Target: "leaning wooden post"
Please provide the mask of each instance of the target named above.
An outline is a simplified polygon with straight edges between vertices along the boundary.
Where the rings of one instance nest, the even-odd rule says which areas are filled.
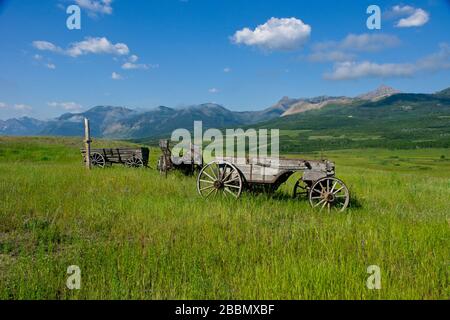
[[[91,167],[91,157],[90,159],[91,151],[91,147],[90,145],[92,141],[91,142],[90,132],[89,119],[87,118],[84,119],[85,131],[85,150],[86,166],[89,170]]]

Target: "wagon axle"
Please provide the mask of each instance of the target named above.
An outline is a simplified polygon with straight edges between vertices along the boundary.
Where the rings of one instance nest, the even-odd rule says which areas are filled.
[[[213,184],[215,189],[223,189],[224,187],[224,183],[220,180],[215,180]]]
[[[327,202],[332,203],[335,201],[335,198],[333,194],[331,193],[326,193],[324,197],[327,199]]]

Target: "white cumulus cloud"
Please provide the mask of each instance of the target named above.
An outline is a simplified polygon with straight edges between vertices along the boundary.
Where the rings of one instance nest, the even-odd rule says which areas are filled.
[[[24,104],[15,104],[13,107],[13,109],[20,111],[31,111],[32,109],[32,107],[28,105]]]
[[[115,72],[113,72],[111,78],[114,80],[122,80],[123,78],[121,75]]]
[[[236,44],[243,44],[249,46],[255,46],[267,50],[293,50],[301,46],[309,39],[311,32],[311,26],[296,18],[277,18],[273,17],[263,24],[258,26],[253,30],[245,28],[236,32],[231,38],[232,42]]]
[[[129,61],[133,63],[137,62],[139,58],[137,55],[132,55],[129,57]]]
[[[438,51],[422,58],[413,63],[376,63],[367,61],[357,62],[352,61],[336,63],[332,72],[324,75],[325,79],[332,80],[347,80],[371,77],[385,78],[392,77],[407,77],[412,76],[420,72],[432,72],[445,69],[450,69],[450,45],[446,43],[442,43]]]
[[[125,55],[129,55],[129,49],[127,45],[123,43],[119,43],[115,44],[111,43],[108,39],[104,37],[99,38],[93,38],[88,37],[84,41],[73,43],[66,51],[69,56],[76,57],[81,55],[85,55],[90,53],[95,54],[104,54]]]
[[[59,53],[63,53],[64,51],[63,49],[57,46],[50,42],[46,41],[42,41],[38,40],[40,41],[33,41],[33,43],[32,43],[35,48],[42,51],[49,51]],[[35,56],[37,57],[42,58],[42,56],[38,55]]]
[[[145,69],[145,70],[149,69],[149,66],[145,64],[137,64],[130,62],[126,62],[122,65],[122,69],[128,70],[137,69]]]
[[[351,60],[356,56],[353,54],[351,54],[340,51],[317,51],[319,52],[314,52],[309,55],[308,58],[309,61],[316,62],[339,61],[347,61]]]
[[[418,69],[423,70],[436,71],[444,69],[450,69],[450,43],[440,43],[438,51],[423,58],[417,61],[417,65]]]
[[[153,65],[145,64],[141,64],[136,62],[140,59],[139,58],[137,55],[131,55],[126,62],[122,65],[122,69],[126,70],[130,70],[139,69],[147,70],[151,68],[157,68],[160,66],[157,64]]]
[[[366,33],[362,34],[350,34],[341,40],[339,41],[331,41],[319,42],[312,46],[312,52],[308,57],[308,61],[319,62],[324,62],[328,61],[337,62],[344,62],[353,60],[358,52],[375,52],[398,46],[400,44],[400,40],[395,35],[379,34],[371,34]]]
[[[219,92],[219,89],[216,88],[212,88],[208,90],[209,92],[210,93],[214,94]]]
[[[386,77],[411,76],[415,70],[414,65],[410,64],[400,64],[388,63],[380,64],[367,61],[362,62],[345,62],[337,63],[334,68],[333,72],[325,75],[325,78],[331,80],[346,80],[362,78],[367,77]]]
[[[20,112],[22,114],[26,114],[31,111],[32,111],[32,107],[26,104],[15,104],[9,105],[3,102],[0,102],[0,109],[16,111]]]
[[[388,12],[388,16],[397,17],[404,17],[397,21],[395,26],[403,28],[412,27],[419,27],[425,25],[429,21],[430,17],[429,13],[424,10],[420,8],[413,8],[415,7],[405,5],[405,6],[396,5],[392,8],[390,12]]]
[[[77,103],[73,102],[49,102],[48,105],[52,107],[59,108],[68,111],[80,111],[83,107],[83,106]]]
[[[114,44],[105,37],[96,37],[98,38],[87,37],[83,41],[72,43],[67,49],[63,49],[60,47],[50,42],[46,41],[35,41],[32,43],[35,48],[42,51],[50,51],[56,53],[64,54],[73,57],[77,57],[82,55],[93,54],[105,54],[124,55],[128,55],[130,51],[127,45],[123,43],[118,43]]]
[[[87,10],[91,16],[95,16],[98,14],[102,14],[109,15],[113,13],[112,2],[112,0],[75,0],[75,3],[81,7],[82,8]]]
[[[339,45],[340,48],[345,50],[373,52],[392,47],[394,47],[400,44],[400,40],[396,36],[383,34],[366,34],[358,34],[360,35],[351,34],[347,35],[341,42]]]

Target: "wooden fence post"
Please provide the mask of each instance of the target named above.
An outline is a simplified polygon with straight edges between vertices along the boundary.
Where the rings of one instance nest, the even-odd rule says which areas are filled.
[[[91,167],[91,157],[90,159],[91,151],[91,142],[90,132],[89,119],[87,118],[84,119],[85,131],[85,152],[86,162],[86,166],[89,170]]]

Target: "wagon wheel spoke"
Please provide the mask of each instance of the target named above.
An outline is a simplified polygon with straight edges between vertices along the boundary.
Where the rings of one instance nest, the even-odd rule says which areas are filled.
[[[209,190],[209,193],[204,197],[207,198],[216,190],[214,189],[213,188],[210,192]]]
[[[340,188],[334,192],[332,193],[335,195],[339,193],[340,191],[344,189],[344,187],[342,187]]]
[[[232,167],[230,171],[225,178],[223,180],[224,182],[228,182],[231,177],[233,172]]]
[[[213,177],[212,179],[215,180],[219,179],[218,178],[218,176],[216,174],[215,170],[214,170],[212,165],[207,167],[208,168],[209,168],[211,173]]]
[[[293,198],[304,197],[308,195],[308,191],[309,191],[308,187],[305,182],[301,179],[299,179],[294,186],[293,194]]]
[[[322,200],[315,204],[313,207],[316,207],[320,205],[325,202],[326,199],[322,199]],[[319,198],[321,198],[320,196]]]
[[[344,203],[342,202],[336,202],[333,208],[334,210],[338,212],[342,211]]]
[[[324,201],[320,209],[320,211],[322,211],[328,203],[325,198],[324,200],[323,198]]]
[[[334,191],[337,184],[337,183],[336,181],[333,185],[333,186],[330,192],[333,193],[333,191]]]
[[[214,186],[207,186],[200,189],[202,191],[209,189],[214,188]]]
[[[240,189],[240,186],[236,185],[226,184],[223,185],[226,187]]]
[[[324,188],[321,182],[318,182],[317,185],[313,186],[312,189],[315,192],[321,194],[324,190]],[[315,188],[320,188],[320,190],[319,190]]]
[[[224,181],[225,181],[225,175],[227,171],[227,166],[226,164],[221,167],[219,165],[219,174],[218,176],[219,180]]]
[[[221,179],[220,176],[220,168],[218,164],[214,164],[216,165],[212,166],[213,171],[215,175],[216,179],[220,180]]]
[[[238,198],[238,195],[233,192],[227,187],[225,187],[224,190],[232,195],[236,198]]]
[[[348,204],[348,199],[349,197],[347,187],[346,189],[345,185],[339,185],[339,187],[333,194],[335,198],[335,209],[338,211],[346,210],[345,209]]]
[[[224,183],[237,182],[241,179],[239,178],[241,177],[237,176],[235,178],[224,181]]]
[[[214,185],[215,179],[205,171],[199,175],[198,182],[198,192],[206,198],[208,198],[213,193],[215,189]]]
[[[210,177],[210,181],[215,181],[215,178],[214,178],[205,171],[203,172],[209,179]]]

